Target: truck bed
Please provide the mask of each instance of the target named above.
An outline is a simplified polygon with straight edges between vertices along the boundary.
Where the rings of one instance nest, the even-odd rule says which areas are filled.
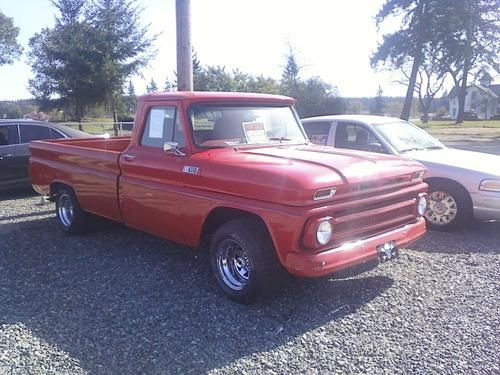
[[[50,195],[51,183],[62,183],[73,187],[81,205],[89,212],[115,220],[121,221],[118,196],[118,178],[121,173],[119,165],[119,158],[130,142],[130,137],[115,137],[110,139],[100,138],[62,139],[46,141],[35,141],[30,144],[31,157],[30,162],[30,174],[36,191],[45,195]]]

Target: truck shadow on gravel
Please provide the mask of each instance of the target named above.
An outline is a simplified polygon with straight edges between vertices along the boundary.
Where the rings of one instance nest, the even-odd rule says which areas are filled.
[[[39,195],[31,188],[21,188],[19,189],[14,189],[6,191],[0,191],[0,204],[4,201],[15,200],[23,198],[32,197]]]
[[[411,249],[428,252],[458,254],[481,253],[500,253],[500,221],[494,222],[488,222],[474,221],[467,226],[455,232],[444,232],[428,230],[425,236],[410,246]]]
[[[351,314],[394,285],[391,278],[370,273],[354,278],[339,280],[293,280],[274,299],[248,306],[240,306],[225,299],[218,291],[209,269],[206,252],[196,252],[118,225],[109,225],[107,229],[78,237],[66,237],[56,229],[56,219],[48,218],[19,224],[23,230],[5,233],[0,239],[0,324],[23,323],[36,337],[65,352],[78,361],[83,369],[93,373],[201,373],[230,364],[237,359],[284,345],[305,333]]]

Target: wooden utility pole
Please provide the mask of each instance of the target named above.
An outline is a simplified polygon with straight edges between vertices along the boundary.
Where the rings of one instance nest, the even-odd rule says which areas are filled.
[[[190,0],[176,0],[176,21],[177,43],[177,87],[178,91],[193,91],[193,75],[192,54],[191,31],[191,21]]]

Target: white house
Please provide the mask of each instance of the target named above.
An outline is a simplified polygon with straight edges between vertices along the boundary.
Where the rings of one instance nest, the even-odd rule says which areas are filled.
[[[480,79],[479,84],[472,84],[466,88],[466,93],[464,111],[476,113],[479,119],[487,119],[500,114],[500,84],[491,84],[492,80],[491,75],[486,74]],[[453,88],[449,94],[449,113],[452,118],[456,120],[458,113],[458,98],[456,94],[456,88]]]

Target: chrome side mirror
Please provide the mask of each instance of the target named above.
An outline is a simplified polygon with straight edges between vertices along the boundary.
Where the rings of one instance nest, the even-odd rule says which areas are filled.
[[[186,154],[179,149],[179,144],[176,142],[165,142],[163,145],[163,151],[166,153],[173,153],[178,156],[185,156]]]

